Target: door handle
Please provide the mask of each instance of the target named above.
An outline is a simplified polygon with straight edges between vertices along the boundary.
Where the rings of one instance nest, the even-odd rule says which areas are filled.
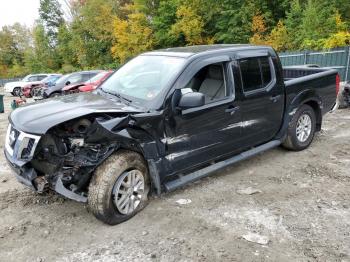
[[[232,116],[238,109],[239,111],[239,106],[234,107],[233,105],[232,107],[230,107],[226,109],[225,110],[226,113],[230,113]]]
[[[275,96],[271,96],[270,99],[273,103],[277,102],[281,97],[281,95],[277,95]]]

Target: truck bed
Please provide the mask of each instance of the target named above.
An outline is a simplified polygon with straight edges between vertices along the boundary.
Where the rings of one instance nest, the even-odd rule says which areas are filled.
[[[313,92],[317,97],[322,98],[322,112],[323,114],[330,111],[334,105],[334,101],[336,100],[336,78],[338,73],[335,69],[323,68],[287,67],[283,67],[283,76],[286,89],[286,94],[287,104],[292,103],[295,96],[302,92]]]
[[[317,68],[299,67],[291,66],[289,67],[283,67],[283,73],[284,81],[289,81],[294,79],[301,78],[308,76],[310,76],[319,77],[320,75],[324,75],[321,73],[327,73],[331,71],[335,71],[336,72],[335,70],[327,68]]]

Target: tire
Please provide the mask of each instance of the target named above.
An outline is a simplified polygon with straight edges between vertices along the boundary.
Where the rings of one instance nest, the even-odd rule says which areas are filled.
[[[102,164],[97,168],[90,182],[88,196],[88,205],[89,209],[94,215],[99,220],[110,225],[116,225],[129,219],[135,215],[147,205],[148,201],[148,196],[150,189],[150,184],[147,166],[142,156],[136,152],[124,150],[121,150],[111,156]],[[118,209],[116,197],[120,197],[120,201],[124,195],[116,194],[116,189],[122,180],[125,174],[129,174],[132,172],[137,172],[138,176],[142,175],[144,183],[143,196],[136,199],[140,199],[137,206],[132,210],[134,211],[128,213],[121,209]],[[135,191],[131,194],[130,198],[135,195]],[[131,187],[127,190],[122,190],[125,192],[134,187]],[[126,195],[125,200],[129,197]],[[128,205],[128,211],[130,200],[127,205]],[[134,201],[132,206],[136,204]]]
[[[310,145],[313,140],[316,128],[316,117],[314,109],[308,105],[302,105],[297,111],[294,115],[290,123],[289,124],[287,137],[283,143],[282,146],[290,150],[296,151],[300,151],[306,149]],[[309,130],[310,127],[310,132],[305,131],[305,136],[302,135],[303,132],[298,131],[300,135],[297,135],[297,129],[299,121],[303,122],[306,118],[310,120],[310,124],[305,126],[306,127],[299,130]]]
[[[56,92],[51,94],[50,93],[49,98],[51,98],[61,96],[59,95],[61,94]]]
[[[16,87],[13,89],[13,93],[12,91],[13,96],[20,96],[21,94],[21,88],[20,87]]]
[[[30,91],[30,97],[34,97],[34,92],[35,88],[33,86],[32,89]]]

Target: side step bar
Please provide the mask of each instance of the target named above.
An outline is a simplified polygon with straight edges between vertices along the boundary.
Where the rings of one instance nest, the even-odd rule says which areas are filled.
[[[241,153],[231,158],[221,161],[209,166],[174,180],[165,183],[165,188],[167,192],[172,191],[185,185],[205,177],[228,166],[243,160],[247,159],[256,155],[263,152],[278,146],[282,143],[278,140],[274,140],[267,143],[251,149],[247,151]]]

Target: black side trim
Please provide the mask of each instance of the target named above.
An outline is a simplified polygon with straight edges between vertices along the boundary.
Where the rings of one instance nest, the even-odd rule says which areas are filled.
[[[165,188],[167,192],[172,191],[187,184],[195,181],[205,177],[211,174],[237,162],[241,161],[254,156],[267,150],[271,149],[280,145],[282,141],[274,140],[267,143],[251,149],[226,160],[218,162],[214,164],[204,168],[196,171],[187,175],[166,183],[165,184]]]

